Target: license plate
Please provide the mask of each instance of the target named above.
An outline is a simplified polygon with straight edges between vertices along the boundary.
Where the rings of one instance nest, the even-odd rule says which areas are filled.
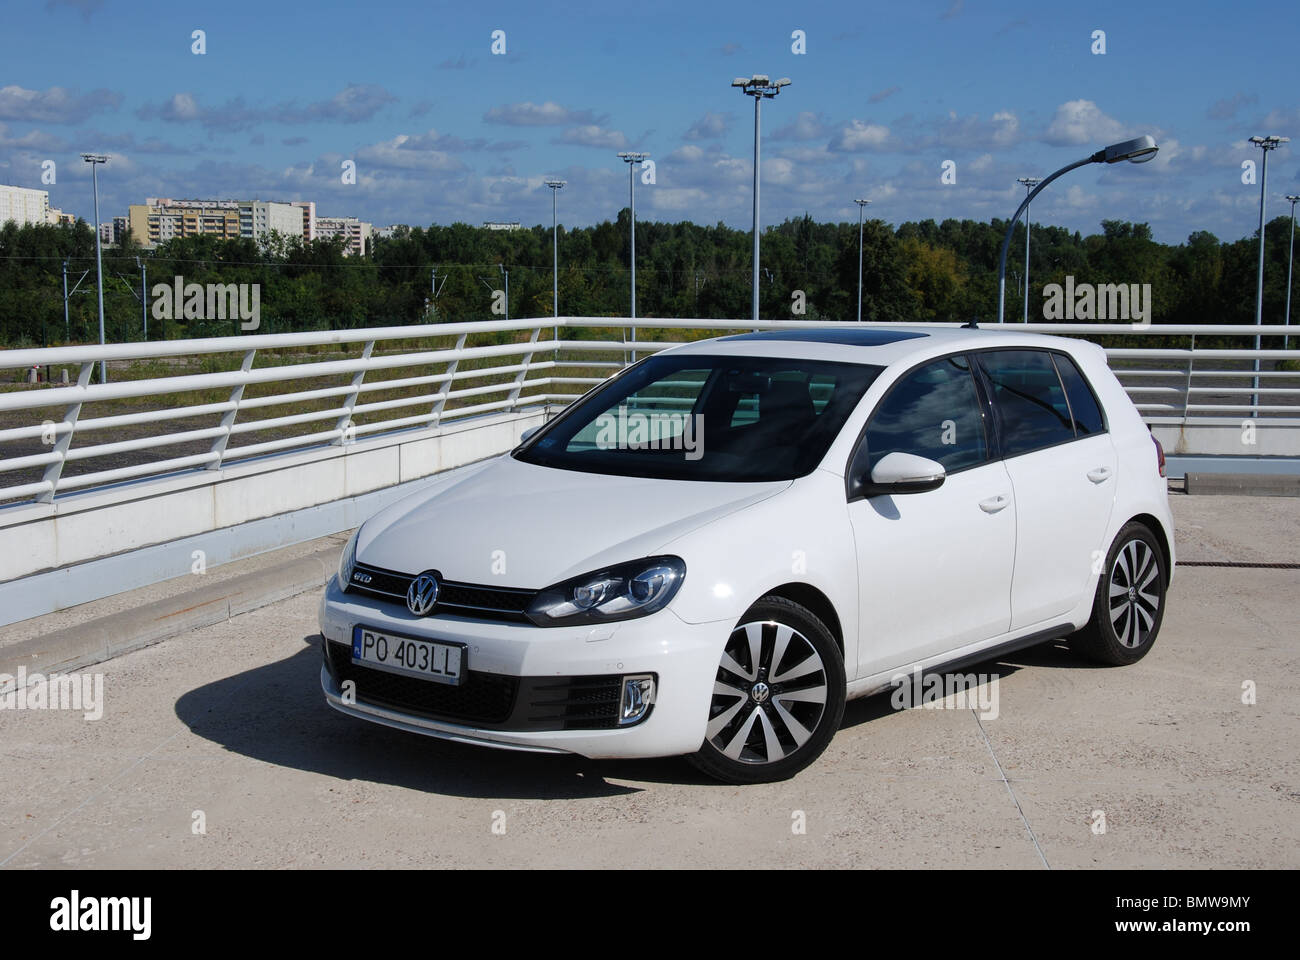
[[[377,669],[458,686],[462,682],[465,665],[465,647],[461,644],[395,635],[372,628],[354,626],[352,642],[352,662]]]

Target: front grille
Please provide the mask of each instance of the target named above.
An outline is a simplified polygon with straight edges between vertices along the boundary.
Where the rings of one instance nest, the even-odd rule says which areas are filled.
[[[536,591],[448,581],[440,579],[438,600],[429,615],[441,614],[513,622],[529,622],[524,612],[536,595]],[[405,606],[407,591],[416,574],[407,574],[357,563],[349,591]],[[357,575],[370,578],[368,583],[357,583]]]
[[[528,685],[521,695],[521,711],[525,712],[524,720],[531,729],[604,729],[618,726],[621,686],[621,675],[588,676],[545,678],[529,678]]]
[[[326,642],[327,665],[336,683],[354,680],[356,700],[431,718],[508,731],[598,730],[618,728],[622,675],[518,677],[467,671],[463,685],[457,686],[382,671],[352,663],[350,645]]]
[[[349,679],[355,683],[355,694],[358,701],[389,707],[434,719],[481,724],[502,724],[510,718],[515,704],[519,682],[518,678],[468,670],[461,685],[451,685],[388,672],[352,663],[350,645],[327,643],[331,673],[340,685]]]

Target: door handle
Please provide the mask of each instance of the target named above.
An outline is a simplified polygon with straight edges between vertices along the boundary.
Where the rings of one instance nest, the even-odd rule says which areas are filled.
[[[1095,484],[1100,484],[1110,478],[1111,474],[1110,468],[1104,466],[1091,469],[1087,474],[1088,479]]]
[[[979,506],[984,512],[992,514],[1000,511],[1006,507],[1010,502],[1009,496],[1001,495],[997,495],[985,499],[979,502]]]

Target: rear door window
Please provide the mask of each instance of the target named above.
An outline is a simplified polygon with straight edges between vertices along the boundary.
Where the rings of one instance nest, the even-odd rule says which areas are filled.
[[[1086,436],[1105,432],[1104,419],[1097,400],[1090,387],[1071,358],[1063,354],[1057,353],[1053,357],[1067,395],[1077,436]]]
[[[1050,354],[1046,351],[1027,349],[979,352],[978,361],[991,386],[993,403],[999,422],[1003,456],[1009,457],[1027,453],[1074,439],[1075,431],[1067,395]]]

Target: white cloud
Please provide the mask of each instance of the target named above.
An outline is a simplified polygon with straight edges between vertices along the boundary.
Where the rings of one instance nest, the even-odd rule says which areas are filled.
[[[432,131],[433,136],[413,138],[404,134],[385,141],[362,148],[355,153],[360,168],[453,172],[466,169],[461,161],[442,150],[436,149],[437,135]]]
[[[122,94],[100,88],[83,95],[62,87],[54,86],[42,91],[10,84],[0,88],[0,119],[27,122],[64,123],[79,123],[95,113],[118,108],[122,101]]]
[[[683,134],[683,138],[689,141],[710,140],[724,137],[730,125],[731,119],[728,115],[712,112],[707,112],[698,120]]]
[[[628,145],[627,137],[620,131],[609,130],[595,124],[589,124],[570,128],[562,132],[555,142],[560,143],[614,149],[626,149]]]
[[[552,101],[547,101],[541,104],[529,101],[515,103],[491,108],[484,116],[485,122],[517,126],[543,126],[588,125],[600,123],[602,118],[596,117],[590,110],[574,111]]]
[[[1117,120],[1104,114],[1094,101],[1079,99],[1059,105],[1043,139],[1051,145],[1074,145],[1093,144],[1102,145],[1122,138],[1126,132],[1125,126]]]
[[[882,125],[874,124],[855,119],[847,126],[841,129],[830,143],[830,149],[840,151],[882,149],[889,143],[890,135],[889,128]]]
[[[831,133],[830,129],[818,114],[811,111],[800,111],[793,121],[777,129],[772,135],[773,140],[813,140],[825,137]]]

